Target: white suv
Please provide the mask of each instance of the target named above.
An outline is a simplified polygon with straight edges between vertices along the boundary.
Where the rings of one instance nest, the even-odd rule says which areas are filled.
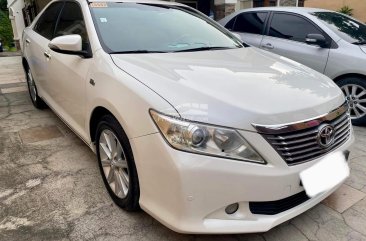
[[[308,68],[280,56],[243,46],[238,39],[216,23],[195,10],[180,4],[155,1],[68,1],[52,1],[25,31],[23,37],[23,62],[32,101],[37,108],[50,107],[96,153],[105,185],[115,203],[126,210],[131,211],[141,208],[173,230],[188,233],[232,233],[265,231],[311,208],[337,189],[349,174],[347,151],[354,139],[347,106],[341,90],[328,78]],[[324,168],[332,171],[324,175]]]

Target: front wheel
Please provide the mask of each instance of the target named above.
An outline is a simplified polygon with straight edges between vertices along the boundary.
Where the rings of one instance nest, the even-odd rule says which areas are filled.
[[[341,80],[337,82],[337,83],[343,92],[346,98],[346,100],[349,106],[350,113],[352,124],[357,125],[366,125],[366,81],[360,78],[354,77],[349,77]]]
[[[127,211],[134,211],[139,209],[139,185],[137,172],[132,152],[127,136],[118,122],[113,116],[107,115],[102,118],[97,127],[96,142],[96,150],[101,174],[105,185],[114,202],[120,207]]]

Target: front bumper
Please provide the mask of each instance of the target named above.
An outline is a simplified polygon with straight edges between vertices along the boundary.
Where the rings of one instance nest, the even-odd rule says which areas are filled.
[[[300,214],[317,204],[337,189],[341,184],[337,185],[329,191],[313,198],[293,208],[275,215],[259,215],[251,213],[248,202],[262,202],[280,200],[304,191],[300,183],[299,173],[319,161],[320,159],[294,166],[288,166],[283,160],[260,134],[249,132],[241,132],[245,139],[251,143],[269,164],[265,165],[236,161],[184,152],[175,150],[168,145],[159,133],[133,139],[131,143],[135,158],[140,183],[140,204],[141,208],[168,227],[178,232],[185,233],[246,233],[267,231],[275,226]],[[232,203],[239,203],[239,209],[236,213],[229,215],[225,213],[225,208]],[[354,140],[353,132],[350,139],[335,151],[346,151]]]

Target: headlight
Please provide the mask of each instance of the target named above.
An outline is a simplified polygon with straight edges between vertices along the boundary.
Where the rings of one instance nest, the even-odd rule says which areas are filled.
[[[164,115],[155,111],[151,110],[150,111],[152,118],[158,127],[160,131],[168,143],[173,147],[177,149],[194,153],[238,160],[264,164],[266,163],[263,159],[249,144],[235,129],[218,127],[200,123],[191,122],[174,117]]]

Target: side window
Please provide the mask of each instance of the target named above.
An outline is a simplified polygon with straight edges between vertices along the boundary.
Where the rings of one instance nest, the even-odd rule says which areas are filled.
[[[225,29],[226,28],[230,30],[233,30],[234,24],[236,20],[236,17],[234,17],[225,25]]]
[[[309,34],[322,34],[320,30],[311,23],[303,18],[298,16],[280,13],[275,13],[273,16],[269,33],[270,36],[280,38],[287,39],[300,42],[305,42],[306,36]]]
[[[58,16],[63,4],[63,2],[56,2],[52,4],[43,12],[43,13],[38,20],[34,28],[34,31],[46,38],[50,40],[53,36],[54,32],[54,30]]]
[[[66,2],[59,19],[55,32],[55,37],[63,36],[64,35],[77,34],[81,36],[82,38],[83,46],[83,50],[86,50],[88,46],[88,38],[84,20],[83,17],[81,9],[78,3],[74,2]]]
[[[244,13],[240,14],[236,17],[235,26],[233,27],[233,31],[240,32],[255,34],[262,34],[262,32],[267,15],[268,14],[263,12],[260,12],[256,13]]]

